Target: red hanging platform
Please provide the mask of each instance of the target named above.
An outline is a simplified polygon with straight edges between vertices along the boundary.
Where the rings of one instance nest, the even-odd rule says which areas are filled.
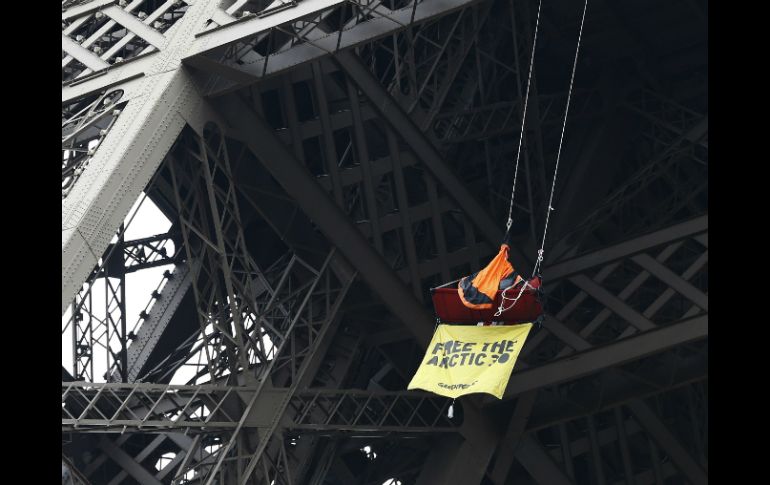
[[[535,277],[529,280],[529,285],[522,293],[518,301],[510,308],[505,311],[499,316],[495,316],[502,299],[502,290],[498,290],[495,295],[493,309],[474,309],[466,307],[460,299],[456,281],[443,286],[431,289],[433,303],[436,314],[440,321],[444,323],[457,323],[502,322],[508,324],[534,322],[543,314],[543,310],[540,287],[541,283],[540,277]],[[510,300],[519,296],[520,287],[507,289],[504,307],[509,307],[514,303]]]

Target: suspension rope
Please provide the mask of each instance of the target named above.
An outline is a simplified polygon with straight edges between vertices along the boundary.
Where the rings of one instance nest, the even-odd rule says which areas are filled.
[[[529,68],[521,121],[520,136],[517,150],[514,177],[506,226],[506,240],[512,224],[512,213],[515,196],[517,177],[525,124],[531,80],[533,69],[535,51],[537,40],[542,0],[539,0],[535,27],[533,37],[532,48],[530,58]]]
[[[551,190],[546,212],[546,217],[541,244],[533,271],[532,276],[534,277],[538,272],[543,259],[546,237],[551,213],[554,209],[552,205],[555,189],[560,159],[570,104],[579,52],[587,7],[588,0],[585,0],[581,21],[578,39],[574,58],[567,99],[561,134],[558,148]]]
[[[505,287],[501,293],[501,299],[500,304],[494,316],[497,317],[514,307],[521,297],[524,291],[528,288],[534,288],[530,285],[528,281],[522,279],[522,283],[516,298],[508,298],[506,292],[515,286]],[[506,301],[511,301],[512,303],[506,307],[505,304]]]
[[[588,0],[585,0],[575,54],[572,69],[562,128],[550,194],[547,209],[542,241],[532,275],[537,275],[543,260],[544,249],[550,215],[554,209],[552,205],[554,196],[560,158],[573,87],[580,46],[587,7]],[[523,117],[514,176],[514,182],[509,210],[506,235],[510,229],[512,222],[512,211],[516,185],[516,178],[518,170],[520,151],[523,137],[524,123],[528,98],[537,31],[537,24],[536,22],[535,36],[530,64],[530,69],[525,97]],[[532,287],[527,281],[523,281],[515,298],[509,298],[506,294],[513,286],[504,289],[501,295],[501,301],[495,314],[495,318],[514,307],[526,289]],[[540,7],[539,2],[537,22],[539,23]],[[510,300],[511,304],[506,307],[506,302]]]

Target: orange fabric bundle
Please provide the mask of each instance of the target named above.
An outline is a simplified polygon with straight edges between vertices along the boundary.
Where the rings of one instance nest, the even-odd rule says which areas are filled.
[[[488,309],[493,307],[496,294],[500,287],[500,283],[516,272],[508,259],[509,245],[502,244],[499,252],[486,267],[472,275],[462,278],[458,285],[458,291],[461,300],[466,307],[476,309]],[[523,279],[516,274],[511,283],[515,286]]]

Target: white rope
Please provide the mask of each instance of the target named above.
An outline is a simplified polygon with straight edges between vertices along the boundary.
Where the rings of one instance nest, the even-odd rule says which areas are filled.
[[[574,82],[575,75],[587,7],[588,0],[585,0],[576,49],[571,75],[563,123],[554,172],[541,245],[538,251],[538,256],[533,270],[532,277],[536,275],[543,260],[544,249],[550,215],[554,209],[552,205],[564,136]],[[511,299],[506,296],[507,291],[513,286],[504,289],[501,295],[501,302],[495,314],[495,318],[513,308],[527,288],[535,289],[527,281],[523,281],[517,296]],[[516,175],[518,170],[519,156],[523,135],[524,123],[522,118],[522,127],[520,136],[512,194],[507,225],[507,229],[510,229],[513,203],[513,197],[515,193]],[[525,117],[530,84],[528,79],[527,89],[525,97],[524,112]],[[530,62],[530,77],[532,68],[532,60],[534,56],[534,45],[536,41],[535,37],[532,56]],[[505,307],[505,301],[512,301],[511,305]],[[540,3],[538,9],[538,23],[540,12]],[[537,32],[537,24],[536,23],[535,36]]]
[[[517,150],[513,184],[506,227],[506,235],[512,224],[512,213],[515,196],[516,184],[519,165],[520,155],[522,144],[530,89],[531,77],[533,70],[533,64],[536,46],[542,0],[539,0],[535,29],[534,30],[532,48],[530,59],[529,69],[522,113],[520,136]]]
[[[543,256],[550,214],[554,209],[552,206],[562,147],[573,87],[576,68],[586,12],[588,0],[585,0],[578,39],[573,64],[568,93],[563,123],[556,161],[549,201],[547,207],[546,218],[541,245],[538,251],[538,257],[534,267],[532,276],[534,277],[538,270],[543,260]]]
[[[509,289],[513,288],[513,285],[504,289],[501,294],[501,302],[494,316],[496,317],[500,316],[503,312],[507,311],[514,307],[520,298],[527,287],[534,289],[527,281],[523,280],[523,283],[521,287],[517,296],[513,299],[507,298],[506,294]],[[509,307],[504,307],[505,301],[508,300],[513,302]]]

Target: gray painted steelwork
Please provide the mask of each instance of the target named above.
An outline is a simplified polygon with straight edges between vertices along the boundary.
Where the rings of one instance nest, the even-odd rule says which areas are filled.
[[[544,324],[530,334],[502,402],[476,395],[455,401],[405,390],[435,325],[428,289],[480,269],[502,241],[537,4],[526,0],[95,0],[62,2],[62,317],[73,355],[62,369],[63,471],[79,483],[368,484],[560,483],[661,484],[668,480],[708,483],[708,105],[705,9],[700,2],[606,3],[589,6],[543,270],[548,299]],[[542,229],[566,97],[566,81],[580,13],[571,1],[544,4],[520,166],[511,240],[513,264],[523,273],[531,271]],[[127,241],[128,211],[141,196],[151,200],[173,224],[168,233]],[[167,264],[175,265],[157,288],[146,288],[148,302],[138,322],[127,315],[127,275]]]

